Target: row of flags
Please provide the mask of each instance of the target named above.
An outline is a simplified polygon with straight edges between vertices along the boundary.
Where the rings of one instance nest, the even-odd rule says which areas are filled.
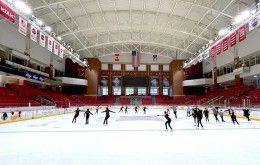
[[[61,58],[63,58],[64,54],[64,50],[65,50],[64,46],[63,46],[57,42],[51,37],[46,36],[46,35],[37,29],[37,27],[31,24],[29,30],[30,28],[30,39],[35,42],[38,43],[39,43],[39,45],[45,48],[47,48],[48,51],[53,52],[53,53]],[[19,27],[18,31],[25,36],[27,36],[28,30],[28,24],[27,20],[20,16],[19,17]]]
[[[221,53],[226,51],[231,47],[235,46],[237,43],[237,35],[238,37],[238,41],[241,42],[245,40],[247,36],[247,26],[246,24],[241,26],[237,30],[233,32],[228,36],[222,40],[213,45],[210,50],[210,56],[213,60],[217,55],[220,55]]]

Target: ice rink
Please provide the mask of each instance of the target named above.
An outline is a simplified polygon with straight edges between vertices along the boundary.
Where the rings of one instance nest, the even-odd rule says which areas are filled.
[[[213,116],[210,116],[210,123],[206,123],[203,117],[204,130],[197,130],[194,126],[193,117],[186,117],[186,112],[182,111],[178,111],[178,119],[174,119],[172,111],[171,114],[173,131],[165,131],[164,124],[165,120],[163,116],[157,117],[158,113],[164,115],[162,110],[147,110],[146,116],[141,109],[138,114],[135,114],[133,109],[129,109],[129,114],[120,113],[112,114],[107,126],[102,124],[105,114],[101,113],[90,117],[90,124],[86,126],[82,111],[75,125],[71,123],[74,114],[69,114],[14,123],[0,125],[0,165],[52,165],[56,164],[69,165],[75,164],[94,165],[155,165],[159,164],[164,165],[171,165],[175,164],[182,165],[221,165],[225,164],[230,165],[255,165],[260,163],[260,122],[249,122],[243,119],[238,119],[240,126],[234,126],[231,122],[229,117],[225,117],[226,123],[215,123]],[[110,109],[118,112],[120,109]]]

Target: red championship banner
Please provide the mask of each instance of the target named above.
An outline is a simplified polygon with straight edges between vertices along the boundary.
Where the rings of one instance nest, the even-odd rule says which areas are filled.
[[[210,50],[210,57],[213,59],[215,57],[216,53],[216,46],[213,46]]]
[[[246,25],[241,26],[238,30],[239,38],[239,42],[240,42],[246,39]]]
[[[0,15],[5,18],[5,19],[11,23],[13,23],[13,25],[16,21],[16,15],[15,11],[10,8],[10,7],[0,0]]]
[[[40,33],[39,42],[42,47],[45,47],[46,45],[46,37],[41,31]]]
[[[31,24],[30,35],[31,40],[34,40],[32,41],[37,42],[37,31],[38,31],[36,27],[32,25]]]
[[[54,42],[54,53],[55,55],[59,55],[59,47],[58,43]]]
[[[216,49],[216,53],[217,55],[221,54],[222,50],[222,42],[221,40],[218,44],[217,42]]]
[[[28,24],[26,20],[24,18],[20,17],[19,18],[19,27],[18,31],[22,34],[26,36],[27,34],[27,24]]]
[[[115,53],[114,55],[115,57],[114,61],[120,61],[119,57],[119,53]]]
[[[236,31],[230,34],[230,45],[232,48],[235,44],[236,46],[236,34],[237,32]]]
[[[49,37],[48,38],[48,50],[52,52],[53,50],[53,39]]]
[[[228,49],[229,37],[225,37],[227,38],[223,39],[222,44],[223,52],[227,51]]]
[[[59,53],[59,57],[62,58],[64,57],[64,48],[61,44],[60,46]]]

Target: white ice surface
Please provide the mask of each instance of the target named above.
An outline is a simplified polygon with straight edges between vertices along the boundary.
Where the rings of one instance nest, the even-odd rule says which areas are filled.
[[[174,119],[171,113],[173,132],[166,132],[164,126],[164,118],[155,116],[158,114],[163,114],[162,111],[148,111],[145,117],[140,109],[136,116],[131,108],[128,114],[120,113],[112,114],[107,126],[102,125],[104,114],[95,115],[90,117],[90,124],[85,126],[84,121],[83,113],[80,114],[76,124],[72,124],[71,121],[74,114],[70,114],[59,116],[32,120],[9,124],[0,125],[0,165],[52,165],[56,164],[69,165],[75,164],[94,165],[155,165],[159,164],[166,165],[221,165],[225,164],[230,165],[256,165],[260,163],[260,122],[248,122],[242,119],[238,119],[240,126],[234,126],[230,121],[229,117],[225,117],[226,123],[216,123],[211,115],[209,124],[205,122],[203,117],[204,130],[196,130],[193,123],[193,119],[186,117],[186,113],[181,111],[178,112],[179,119]],[[117,112],[119,109],[110,109]]]

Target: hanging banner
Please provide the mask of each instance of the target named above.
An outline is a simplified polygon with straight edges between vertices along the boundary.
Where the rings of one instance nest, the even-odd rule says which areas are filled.
[[[25,36],[27,35],[27,21],[23,18],[19,16],[19,30],[18,31]]]
[[[39,42],[42,47],[45,47],[46,45],[46,37],[41,31],[40,34]]]
[[[249,31],[251,31],[260,25],[260,14],[258,14],[258,15],[251,19],[248,24],[249,26]]]
[[[136,51],[132,51],[132,66],[135,67],[139,67],[140,65],[140,52]]]
[[[238,30],[239,38],[239,42],[240,42],[246,39],[246,25],[241,26]]]
[[[58,43],[54,42],[54,53],[55,55],[59,55],[59,47]]]
[[[52,52],[53,50],[53,39],[49,37],[48,38],[48,50]]]
[[[16,22],[16,14],[14,10],[13,10],[6,4],[0,0],[0,15],[3,17],[9,22],[13,24]]]
[[[216,49],[216,53],[217,55],[221,54],[222,50],[222,42],[221,40],[218,44],[217,42]]]
[[[225,37],[227,38],[223,39],[222,44],[223,52],[227,51],[228,49],[228,47],[229,37]]]
[[[231,32],[230,39],[230,45],[232,48],[235,44],[236,46],[236,31],[232,33]]]
[[[115,57],[114,61],[116,61],[116,62],[120,61],[119,57],[119,53],[115,53],[114,55]]]
[[[62,58],[64,57],[64,48],[61,44],[59,50],[59,57]]]
[[[215,57],[216,51],[216,46],[213,46],[210,51],[210,57],[213,59]]]
[[[30,36],[31,40],[34,40],[32,41],[37,42],[37,31],[38,31],[36,27],[32,25],[31,24]]]

